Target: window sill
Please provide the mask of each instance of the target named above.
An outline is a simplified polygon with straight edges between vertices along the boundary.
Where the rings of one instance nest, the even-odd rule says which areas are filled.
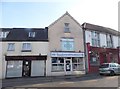
[[[58,70],[56,71],[50,71],[53,72],[64,72],[64,70]]]
[[[23,50],[20,52],[31,52],[31,50]]]

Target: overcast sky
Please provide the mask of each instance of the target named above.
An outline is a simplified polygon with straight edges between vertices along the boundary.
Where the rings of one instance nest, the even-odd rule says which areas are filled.
[[[118,1],[120,0],[2,0],[2,2],[0,4],[0,19],[2,19],[0,22],[0,27],[16,27],[39,28],[43,28],[48,26],[57,19],[61,16],[67,11],[81,24],[85,22],[86,22],[102,26],[111,28],[117,30],[118,30]],[[25,1],[27,2],[24,2]]]

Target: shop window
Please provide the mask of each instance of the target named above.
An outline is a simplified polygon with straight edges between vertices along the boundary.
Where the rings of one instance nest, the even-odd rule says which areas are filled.
[[[72,58],[72,63],[73,71],[79,71],[84,69],[83,66],[83,58]]]
[[[22,50],[22,52],[31,52],[31,44],[29,43],[23,43]]]
[[[21,77],[22,75],[22,61],[7,61],[7,72],[6,77]]]
[[[10,51],[14,51],[15,49],[15,44],[13,43],[8,43],[8,49],[6,50]]]
[[[63,38],[61,39],[62,51],[74,51],[74,39],[70,38]]]
[[[52,58],[52,71],[55,71],[53,72],[58,71],[64,71],[64,59],[62,58]]]

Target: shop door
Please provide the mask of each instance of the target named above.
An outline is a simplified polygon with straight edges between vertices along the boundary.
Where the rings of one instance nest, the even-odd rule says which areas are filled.
[[[31,61],[25,60],[23,62],[23,72],[22,73],[23,77],[29,77],[31,72]]]
[[[70,75],[71,73],[71,59],[66,59],[65,62],[66,67],[65,65],[66,75]]]

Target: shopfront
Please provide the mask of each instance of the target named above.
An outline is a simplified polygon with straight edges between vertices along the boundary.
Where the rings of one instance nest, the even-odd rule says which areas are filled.
[[[51,52],[51,63],[52,61],[51,68],[52,66],[51,70],[53,74],[61,72],[63,75],[68,75],[81,74],[81,72],[85,72],[85,68],[84,61],[85,63],[84,58],[84,53],[80,53],[68,52]]]
[[[32,77],[41,76],[45,76],[45,72],[46,60],[46,56],[6,56],[7,65],[6,66],[6,78],[22,77]]]

